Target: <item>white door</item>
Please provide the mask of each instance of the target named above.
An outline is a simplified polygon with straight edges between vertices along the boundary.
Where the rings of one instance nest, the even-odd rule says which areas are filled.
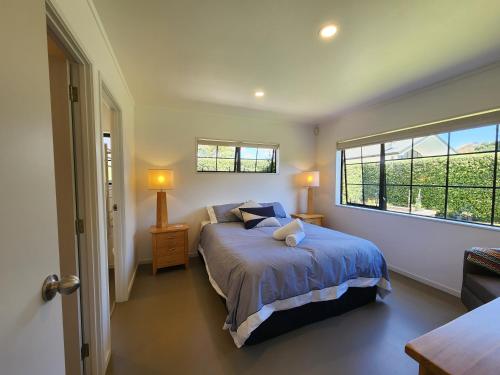
[[[65,373],[61,296],[57,295],[52,301],[45,303],[41,297],[41,287],[46,275],[59,273],[59,260],[55,186],[47,54],[46,25],[44,1],[30,1],[6,0],[7,5],[2,2],[0,17],[0,44],[3,48],[0,69],[0,304],[0,373],[12,375],[21,374],[61,374]]]

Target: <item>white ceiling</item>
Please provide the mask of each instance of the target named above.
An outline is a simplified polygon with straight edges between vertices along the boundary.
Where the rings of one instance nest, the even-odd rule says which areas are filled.
[[[470,70],[500,59],[500,0],[346,0],[342,1],[324,0],[94,0],[96,6],[137,104],[164,105],[186,100],[264,110],[291,116],[300,121],[313,121],[340,114],[359,105],[391,97]],[[333,22],[340,28],[336,37],[328,43],[318,39],[319,27],[327,22]],[[252,94],[257,87],[266,91],[266,97],[257,100]]]

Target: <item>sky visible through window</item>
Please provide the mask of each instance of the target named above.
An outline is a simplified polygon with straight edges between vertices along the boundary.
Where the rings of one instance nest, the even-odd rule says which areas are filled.
[[[466,144],[475,144],[490,143],[494,142],[496,135],[496,125],[487,126],[478,128],[452,132],[450,145],[453,149],[457,149]],[[448,141],[447,137],[447,133],[438,135],[442,140],[447,143]]]

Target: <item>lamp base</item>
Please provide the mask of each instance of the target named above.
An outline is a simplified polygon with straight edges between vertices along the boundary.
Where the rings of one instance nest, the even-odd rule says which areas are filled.
[[[313,189],[312,187],[308,187],[308,191],[307,206],[307,214],[312,214],[314,213],[313,194]]]
[[[167,201],[166,192],[162,191],[158,192],[157,193],[157,206],[156,221],[156,225],[158,228],[162,228],[167,226],[168,224],[168,220]]]

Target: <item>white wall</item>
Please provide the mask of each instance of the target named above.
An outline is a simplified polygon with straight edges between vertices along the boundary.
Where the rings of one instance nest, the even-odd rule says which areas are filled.
[[[135,118],[134,109],[135,104],[123,76],[93,4],[91,0],[51,0],[63,20],[92,64],[92,76],[94,107],[94,120],[96,124],[96,139],[101,140],[100,93],[100,78],[104,82],[122,111],[123,146],[124,188],[124,230],[125,236],[122,248],[123,266],[122,282],[129,284],[133,277],[136,265],[136,258],[134,242],[135,222],[135,195],[134,138],[134,122]],[[103,229],[100,234],[101,261],[104,265],[107,259],[106,240],[106,221],[104,216],[99,228]],[[104,356],[109,359],[111,343],[109,318],[103,329],[102,336],[104,348]],[[109,292],[107,288],[103,288],[101,292],[106,296],[102,301],[103,314],[102,319],[109,316],[109,310],[107,294]],[[99,184],[99,212],[105,214],[104,188]],[[100,145],[96,145],[96,152],[97,160],[102,160],[102,150]],[[101,279],[106,280],[108,270],[102,269]],[[99,164],[99,175],[103,178],[102,165]],[[46,32],[40,29],[39,33]]]
[[[277,119],[263,113],[241,112],[218,106],[211,109],[194,107],[171,109],[165,107],[137,106],[136,115],[137,221],[137,243],[140,260],[145,261],[151,259],[151,240],[147,228],[155,223],[156,193],[147,189],[147,168],[164,167],[173,169],[175,189],[167,191],[169,218],[169,222],[187,222],[191,227],[189,232],[191,253],[196,252],[200,222],[208,218],[205,207],[210,204],[237,202],[252,199],[259,201],[280,201],[290,213],[305,208],[305,192],[294,185],[294,178],[299,171],[314,168],[314,137],[312,128],[296,125],[284,119]],[[215,173],[205,174],[196,172],[196,137],[203,137],[221,139],[273,142],[280,143],[280,173],[275,175],[261,174],[233,174]]]
[[[321,185],[316,202],[317,210],[326,214],[328,225],[340,230],[370,239],[382,249],[390,265],[395,269],[454,294],[458,294],[461,286],[462,272],[462,259],[464,250],[473,246],[500,246],[500,231],[495,229],[474,227],[446,222],[347,207],[335,206],[336,156],[335,145],[337,141],[376,133],[462,114],[470,113],[500,106],[500,65],[496,65],[439,84],[372,107],[356,110],[330,123],[322,124],[318,139],[317,162],[321,172]]]

